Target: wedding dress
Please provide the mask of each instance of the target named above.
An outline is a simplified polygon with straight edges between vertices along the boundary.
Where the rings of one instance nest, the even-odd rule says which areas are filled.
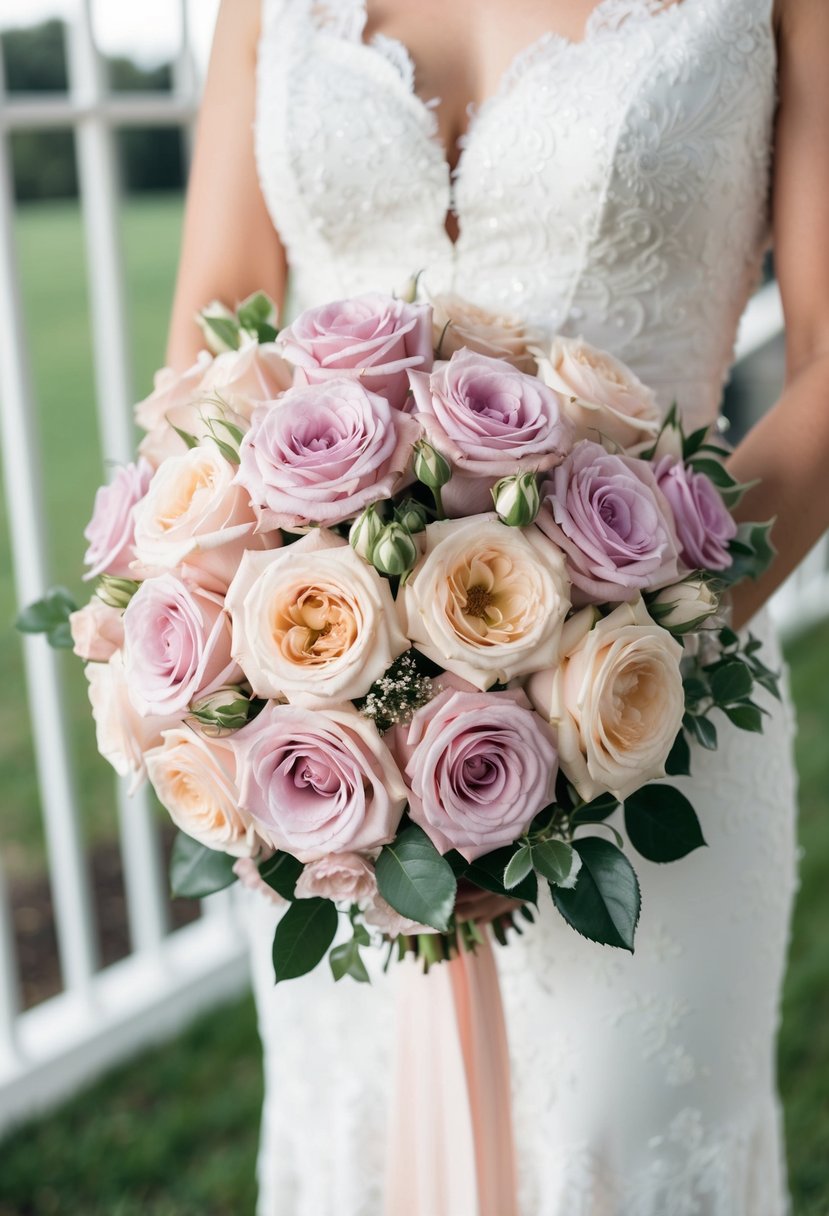
[[[263,0],[255,139],[262,189],[291,263],[290,311],[366,290],[398,291],[417,270],[428,292],[451,290],[494,310],[515,313],[548,332],[579,335],[621,357],[693,426],[715,420],[740,315],[755,284],[768,234],[767,203],[776,64],[770,0],[601,0],[579,44],[549,32],[518,57],[493,97],[473,113],[457,170],[451,174],[437,135],[435,101],[418,97],[411,56],[397,41],[381,36],[364,42],[365,6],[353,0]],[[780,1216],[788,1209],[773,1052],[796,861],[791,707],[768,699],[764,735],[745,735],[720,718],[718,752],[693,751],[693,778],[680,780],[700,814],[708,847],[665,868],[634,858],[644,894],[634,956],[583,941],[546,904],[526,934],[497,952],[510,1044],[521,1216]],[[261,1216],[380,1216],[390,1097],[395,975],[376,974],[373,986],[332,982],[327,969],[274,989],[270,953],[277,911],[262,899],[247,899],[267,1085],[260,1158]],[[778,647],[764,613],[753,623],[770,666],[781,666]],[[444,225],[451,209],[461,233],[453,245]]]

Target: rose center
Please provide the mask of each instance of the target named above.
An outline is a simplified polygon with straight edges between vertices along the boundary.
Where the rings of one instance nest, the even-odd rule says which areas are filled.
[[[480,585],[475,585],[467,589],[467,599],[464,609],[465,615],[485,620],[488,609],[493,605],[493,596],[486,588]]]

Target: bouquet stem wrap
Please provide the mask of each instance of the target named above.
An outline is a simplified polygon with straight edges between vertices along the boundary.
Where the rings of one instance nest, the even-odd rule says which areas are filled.
[[[518,1216],[514,1141],[512,1128],[508,1042],[496,965],[489,935],[474,952],[461,950],[451,961],[432,967],[425,975],[417,963],[407,960],[402,968],[398,993],[397,1042],[386,1195],[386,1216]]]

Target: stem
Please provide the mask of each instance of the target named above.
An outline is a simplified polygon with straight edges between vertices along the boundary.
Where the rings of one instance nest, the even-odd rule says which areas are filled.
[[[420,934],[417,939],[418,947],[418,956],[424,960],[425,966],[425,970],[428,972],[429,967],[442,961],[442,958],[438,951],[434,935],[430,934]]]
[[[441,487],[436,487],[432,489],[432,493],[435,505],[436,514],[438,519],[445,519],[446,515],[444,510],[442,496],[442,491]]]

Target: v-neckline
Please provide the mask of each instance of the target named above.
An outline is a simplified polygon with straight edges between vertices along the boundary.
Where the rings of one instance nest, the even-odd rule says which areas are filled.
[[[514,82],[543,57],[545,52],[554,48],[564,52],[577,53],[585,50],[594,43],[602,32],[614,33],[630,18],[641,17],[650,20],[684,7],[691,0],[598,0],[587,16],[581,37],[576,40],[556,30],[546,30],[516,51],[501,74],[493,92],[478,103],[471,101],[466,108],[468,120],[453,149],[449,149],[439,133],[436,112],[442,104],[440,97],[425,98],[416,89],[417,64],[409,47],[402,39],[376,31],[366,41],[365,30],[368,19],[368,0],[353,0],[349,14],[350,40],[387,65],[429,125],[429,142],[442,164],[446,180],[447,205],[442,232],[454,259],[463,240],[463,224],[456,205],[457,184],[462,175],[466,155],[484,116],[499,105],[512,89]],[[458,234],[453,237],[448,228],[450,219],[454,219]],[[397,62],[392,62],[391,50]],[[457,156],[449,158],[453,150]]]

